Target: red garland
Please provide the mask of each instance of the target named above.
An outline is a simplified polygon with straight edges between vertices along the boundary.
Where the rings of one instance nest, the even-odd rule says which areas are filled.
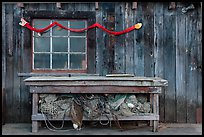
[[[59,23],[58,22],[54,22],[48,26],[44,28],[40,29],[37,29],[31,26],[30,25],[29,23],[22,18],[21,17],[21,22],[19,24],[22,26],[24,26],[33,31],[38,32],[36,33],[41,33],[47,30],[56,25],[64,29],[74,32],[83,32],[83,31],[97,27],[105,31],[110,34],[116,35],[120,35],[126,33],[127,33],[135,29],[140,29],[142,25],[141,23],[138,23],[133,26],[126,29],[122,31],[118,32],[111,31],[105,28],[101,25],[98,23],[96,23],[86,28],[78,29],[74,29],[65,27]]]

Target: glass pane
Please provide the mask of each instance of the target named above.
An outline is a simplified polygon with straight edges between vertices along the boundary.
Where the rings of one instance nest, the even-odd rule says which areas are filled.
[[[86,64],[85,55],[81,54],[71,54],[70,57],[70,68],[73,69],[85,69],[86,68]]]
[[[84,38],[70,38],[70,51],[73,52],[85,52],[85,47],[86,39]]]
[[[76,29],[77,28],[78,29],[85,28],[85,21],[70,21],[70,28],[72,28]],[[73,36],[85,36],[86,31],[79,33],[74,32],[70,32],[70,35]]]
[[[50,26],[50,20],[46,19],[34,19],[33,22],[34,26],[33,24],[34,28],[41,29],[47,27],[49,24]],[[41,32],[41,36],[50,36],[50,29],[48,29],[48,30],[42,33]],[[34,34],[35,36],[39,36],[35,31]]]
[[[49,52],[50,50],[50,38],[42,37],[35,37],[34,40],[34,52]]]
[[[53,69],[67,69],[67,65],[68,55],[66,54],[53,54],[52,57],[52,65]]]
[[[52,40],[53,52],[67,52],[68,50],[68,38],[58,37],[60,38],[54,38],[53,36]]]
[[[48,54],[34,54],[34,68],[50,68],[50,55]]]
[[[53,27],[53,36],[67,36],[68,35],[68,31],[58,26],[54,26],[56,27]],[[62,25],[66,27],[68,27],[68,21],[65,21],[55,20],[52,22],[56,21]]]

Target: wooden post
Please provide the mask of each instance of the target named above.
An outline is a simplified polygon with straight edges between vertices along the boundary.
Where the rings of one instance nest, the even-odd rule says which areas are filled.
[[[37,115],[38,111],[38,94],[37,93],[33,93],[32,96],[32,115]],[[37,120],[32,120],[32,132],[38,132],[39,124]]]
[[[57,1],[56,6],[58,9],[61,9],[61,4],[62,3],[58,2]]]
[[[137,2],[133,2],[132,5],[132,9],[134,9],[132,10],[137,9]]]
[[[151,103],[150,109],[151,107],[150,113],[153,113],[153,95],[154,94],[150,93],[150,105]],[[152,127],[153,123],[153,122],[154,121],[150,120],[149,126]]]
[[[154,94],[153,97],[153,111],[154,115],[159,115],[159,94]],[[159,125],[159,120],[153,120],[153,129],[152,127],[153,132],[158,132],[158,125],[159,127],[158,123]],[[158,90],[161,90],[161,88],[158,88]]]

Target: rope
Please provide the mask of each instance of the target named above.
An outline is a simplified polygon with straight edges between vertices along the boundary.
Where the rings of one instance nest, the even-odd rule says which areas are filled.
[[[124,34],[129,32],[135,29],[140,29],[142,27],[142,23],[138,23],[122,31],[117,32],[108,30],[98,23],[96,23],[86,28],[76,29],[68,28],[57,22],[56,21],[44,28],[40,29],[35,28],[31,26],[30,25],[27,21],[22,18],[21,17],[21,22],[18,24],[29,29],[38,33],[41,33],[51,28],[51,27],[58,26],[61,28],[74,32],[85,32],[83,31],[87,30],[97,27],[101,29],[110,34],[118,36],[116,35],[119,35]]]
[[[65,127],[64,126],[65,116],[65,112],[66,114],[67,108],[64,112],[63,119],[62,120],[62,124],[60,128],[59,126],[59,128],[54,126],[50,121],[48,118],[49,117],[45,117],[47,116],[42,112],[41,113],[43,116],[45,124],[48,130],[49,128],[50,131],[59,132],[63,132],[68,131],[75,130],[77,129],[66,129],[66,130],[61,128]],[[52,128],[49,127],[48,124],[49,123]],[[82,129],[85,127],[80,128]]]

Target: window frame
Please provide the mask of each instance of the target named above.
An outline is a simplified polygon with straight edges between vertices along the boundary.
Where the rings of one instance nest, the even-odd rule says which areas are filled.
[[[77,73],[82,73],[95,74],[96,72],[95,51],[96,53],[96,29],[94,28],[95,29],[91,29],[86,32],[87,34],[87,62],[86,66],[87,66],[86,70],[34,70],[32,65],[33,55],[33,48],[32,50],[33,44],[32,46],[33,40],[33,36],[32,34],[33,32],[27,29],[26,31],[25,29],[24,42],[24,46],[28,47],[28,43],[30,45],[29,50],[30,48],[30,71],[33,73]],[[91,11],[76,11],[72,12],[64,11],[28,11],[24,13],[24,19],[31,23],[33,19],[64,19],[73,20],[71,19],[78,20],[87,20],[87,27],[95,23],[96,19],[95,12]],[[29,38],[31,38],[29,40],[25,40]]]
[[[36,36],[34,32],[32,32],[32,71],[36,72],[39,71],[72,71],[86,72],[87,70],[87,61],[88,63],[87,54],[87,31],[85,31],[85,35],[83,36],[76,36],[70,35],[70,32],[68,32],[67,36],[53,36],[53,34],[48,36],[44,36],[42,37]],[[58,54],[63,53],[60,55],[65,54],[65,52],[67,52],[66,55],[68,55],[67,62],[68,60],[68,69],[61,69],[45,68],[39,69],[41,68],[35,68],[34,65],[35,64],[34,59],[34,54],[44,54],[45,56],[46,52],[39,51],[39,53],[35,51],[34,50],[34,45],[35,47],[34,40],[36,38],[49,38],[50,42],[54,39],[52,38],[63,38],[61,37],[66,37],[68,39],[68,45],[67,45],[69,49],[67,50],[69,51],[64,51],[64,54],[63,51],[59,52],[53,51],[52,52],[50,51],[46,54],[49,55],[50,56],[49,59],[50,63],[49,67],[51,67],[52,61],[51,55],[52,56]],[[71,69],[69,64],[71,56],[71,55],[75,55],[73,54],[79,55],[85,55],[85,59],[86,65],[85,63],[85,68],[79,69]],[[82,52],[78,52],[80,53],[76,54],[76,52],[71,52],[70,49],[70,41],[73,38],[85,38],[85,49],[84,53]],[[57,19],[58,20],[69,21],[69,25],[70,23],[70,21],[85,21],[85,25],[87,28],[87,20],[85,19]],[[37,20],[44,20],[48,20],[53,22],[55,19],[40,19],[38,18]],[[53,33],[53,28],[50,28],[50,32],[48,33]],[[51,49],[53,48],[53,43],[50,43]],[[32,22],[32,26],[34,25],[34,21],[35,19],[33,19]],[[66,29],[65,31],[67,31]]]

